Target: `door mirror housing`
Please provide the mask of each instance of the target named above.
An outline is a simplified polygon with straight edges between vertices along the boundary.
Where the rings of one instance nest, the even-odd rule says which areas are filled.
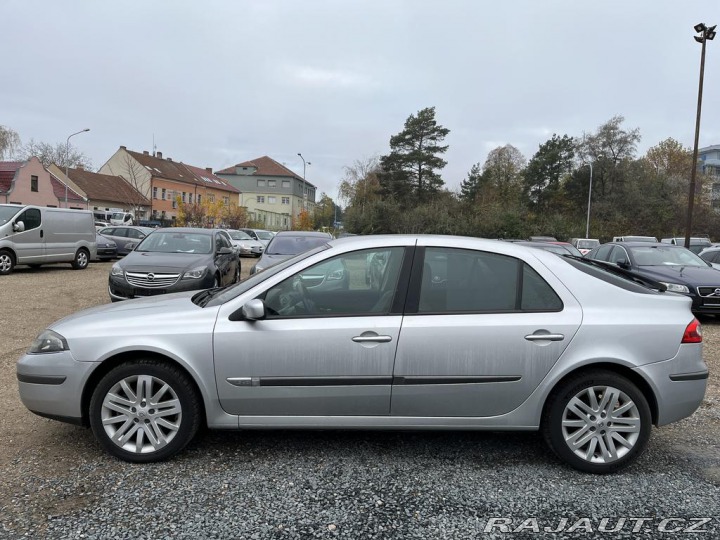
[[[615,263],[621,268],[626,269],[630,269],[630,265],[628,261],[625,259],[620,259]]]
[[[241,310],[243,317],[247,320],[260,320],[265,318],[265,311],[264,302],[259,299],[252,299],[245,303]]]
[[[232,248],[225,247],[221,247],[217,252],[218,255],[225,255],[234,253]]]
[[[13,231],[16,232],[24,232],[25,230],[24,222],[22,221],[17,221],[17,222],[13,224]]]

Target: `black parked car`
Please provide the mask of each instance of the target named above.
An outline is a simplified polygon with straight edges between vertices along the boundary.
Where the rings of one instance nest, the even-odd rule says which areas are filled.
[[[109,278],[109,294],[113,301],[182,291],[203,289],[228,285],[239,281],[240,271],[240,263],[225,231],[195,228],[167,228],[156,230],[143,239],[131,253],[113,266]]]
[[[692,310],[696,313],[720,314],[720,271],[716,270],[708,263],[684,247],[661,243],[639,242],[605,243],[584,256],[594,260],[607,262],[663,284],[667,287],[667,291],[684,294],[692,298]]]
[[[97,255],[95,260],[106,261],[111,260],[117,256],[117,246],[114,241],[96,232]]]
[[[103,236],[115,242],[117,246],[117,256],[121,257],[127,255],[139,242],[156,229],[147,227],[133,226],[111,226],[97,231]]]

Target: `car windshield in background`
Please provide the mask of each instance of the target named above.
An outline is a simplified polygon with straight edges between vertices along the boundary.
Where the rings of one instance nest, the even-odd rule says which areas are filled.
[[[309,250],[327,243],[329,239],[325,237],[303,236],[279,236],[273,238],[266,251],[267,255],[294,255]]]
[[[265,231],[256,231],[256,233],[259,239],[264,240],[271,240],[275,237],[274,236],[271,232]]]
[[[233,240],[252,240],[252,239],[248,234],[241,231],[228,231],[230,236]]]
[[[135,251],[140,252],[179,253],[208,254],[212,252],[212,239],[211,235],[192,233],[160,232],[156,232],[147,236],[138,246]]]
[[[593,249],[601,244],[600,243],[600,242],[596,240],[578,240],[577,242],[577,246],[575,246],[579,249]]]
[[[698,256],[686,249],[677,247],[649,246],[647,247],[641,246],[629,248],[638,266],[662,266],[669,265],[690,266],[707,267],[707,264]]]
[[[5,224],[15,216],[22,208],[18,207],[6,207],[0,206],[0,225]]]

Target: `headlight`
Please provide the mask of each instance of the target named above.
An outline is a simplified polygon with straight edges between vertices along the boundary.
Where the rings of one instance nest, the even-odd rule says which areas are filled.
[[[184,273],[182,280],[183,279],[197,279],[202,278],[206,271],[206,267],[202,266],[203,267],[198,267]]]
[[[123,276],[124,272],[122,268],[117,264],[115,264],[111,269],[111,275],[114,276]]]
[[[34,340],[29,350],[29,353],[37,354],[58,352],[62,351],[69,350],[67,343],[64,337],[51,330],[45,330]]]
[[[666,286],[667,290],[667,291],[681,293],[685,294],[689,294],[689,290],[687,286],[678,284],[661,282],[662,284]]]

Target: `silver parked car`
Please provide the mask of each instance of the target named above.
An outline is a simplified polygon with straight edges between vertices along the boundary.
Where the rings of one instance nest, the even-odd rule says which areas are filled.
[[[125,461],[148,462],[169,458],[187,445],[202,424],[215,429],[306,428],[541,430],[552,450],[573,468],[596,473],[613,472],[633,462],[647,445],[652,425],[661,426],[692,415],[703,399],[709,372],[702,358],[702,336],[688,297],[664,291],[596,261],[565,257],[509,243],[468,237],[410,236],[361,236],[331,241],[228,287],[181,293],[92,308],[58,321],[40,334],[17,365],[20,394],[25,407],[42,416],[89,426],[106,450]]]

